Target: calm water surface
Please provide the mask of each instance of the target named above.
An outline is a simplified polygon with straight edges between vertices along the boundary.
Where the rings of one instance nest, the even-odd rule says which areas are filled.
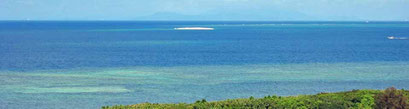
[[[409,40],[388,40],[387,36],[409,37],[409,22],[258,22],[112,22],[81,21],[73,22],[43,21],[45,22],[0,21],[0,108],[98,108],[105,105],[124,104],[132,104],[144,102],[172,103],[179,102],[193,102],[198,99],[217,100],[254,96],[259,97],[270,95],[280,95],[285,96],[303,94],[310,94],[358,89],[381,89],[391,86],[409,89]],[[178,27],[210,27],[216,29],[211,31],[182,31],[172,29]]]

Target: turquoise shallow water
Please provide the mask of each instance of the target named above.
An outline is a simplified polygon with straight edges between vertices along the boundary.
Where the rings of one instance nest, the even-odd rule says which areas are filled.
[[[107,68],[103,69],[99,68],[35,71],[29,73],[7,72],[0,74],[1,88],[1,102],[4,104],[2,108],[23,108],[31,105],[40,108],[48,107],[51,108],[57,108],[61,107],[66,108],[96,108],[102,105],[125,104],[130,104],[142,102],[192,102],[197,99],[220,100],[224,99],[254,96],[259,97],[270,95],[281,95],[286,96],[300,94],[313,94],[321,92],[328,92],[341,91],[355,89],[382,89],[386,87],[393,86],[400,88],[408,88],[407,82],[409,82],[409,63],[405,62],[367,62],[363,63],[330,63],[278,64],[225,65],[211,66],[189,66],[167,67],[139,67]]]
[[[388,40],[386,36],[409,37],[409,22],[375,22],[371,23],[357,22],[6,22],[2,21],[0,27],[0,108],[98,108],[104,105],[131,104],[146,102],[171,103],[180,102],[193,102],[198,99],[217,100],[255,96],[280,95],[285,96],[341,91],[356,89],[382,89],[392,86],[399,88],[409,88],[409,49],[409,40]],[[174,27],[198,27],[214,27],[214,31],[174,31]]]

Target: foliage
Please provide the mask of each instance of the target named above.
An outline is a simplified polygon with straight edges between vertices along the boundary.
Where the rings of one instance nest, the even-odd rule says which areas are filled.
[[[376,107],[379,109],[409,109],[409,103],[407,99],[407,93],[405,98],[404,94],[405,90],[397,90],[393,87],[392,87],[387,89],[382,93],[378,94],[376,97]]]
[[[217,101],[209,102],[204,99],[196,101],[195,103],[189,104],[185,103],[171,104],[143,103],[139,104],[125,106],[121,105],[113,106],[104,106],[103,109],[163,109],[163,108],[170,109],[233,109],[240,108],[248,109],[252,108],[263,109],[324,109],[371,109],[379,106],[374,103],[384,103],[384,99],[377,98],[380,96],[384,96],[383,91],[377,90],[353,90],[348,92],[328,93],[322,93],[314,95],[304,95],[283,97],[279,96],[267,96],[263,98],[257,98],[251,97],[247,99],[230,99],[222,101]],[[389,89],[384,92],[388,95],[387,100],[394,99],[398,96],[403,99],[409,96],[409,91],[399,91],[399,95],[395,92],[388,91]],[[389,95],[394,92],[396,94]]]

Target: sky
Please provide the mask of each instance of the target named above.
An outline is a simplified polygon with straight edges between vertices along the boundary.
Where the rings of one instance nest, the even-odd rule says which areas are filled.
[[[0,0],[0,20],[231,20],[290,21],[409,21],[409,0]]]

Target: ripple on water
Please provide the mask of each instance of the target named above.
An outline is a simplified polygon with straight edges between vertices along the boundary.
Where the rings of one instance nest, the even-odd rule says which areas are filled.
[[[131,90],[122,87],[114,86],[105,86],[101,87],[47,87],[28,87],[22,88],[23,89],[15,92],[26,93],[116,93],[127,92],[131,92]]]

